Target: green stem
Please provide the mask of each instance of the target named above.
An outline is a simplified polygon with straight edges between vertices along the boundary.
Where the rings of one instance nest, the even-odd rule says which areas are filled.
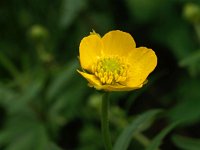
[[[105,93],[102,98],[102,107],[101,111],[102,115],[101,114],[101,119],[102,133],[105,146],[105,149],[108,150],[112,150],[112,146],[111,141],[109,129],[109,120],[108,116],[109,104],[109,93]]]

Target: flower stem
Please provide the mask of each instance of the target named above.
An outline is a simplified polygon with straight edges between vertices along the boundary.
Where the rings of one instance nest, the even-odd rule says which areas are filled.
[[[112,150],[112,146],[111,141],[109,129],[109,120],[108,116],[109,104],[109,93],[105,93],[102,98],[101,115],[102,113],[101,117],[101,121],[102,133],[105,146],[105,149],[108,150]]]

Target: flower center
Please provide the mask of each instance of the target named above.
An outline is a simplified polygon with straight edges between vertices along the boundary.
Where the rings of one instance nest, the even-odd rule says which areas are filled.
[[[99,78],[99,79],[102,83],[103,84],[113,84],[122,82],[126,80],[127,78],[127,71],[128,65],[124,63],[124,61],[118,57],[104,57],[106,58],[101,58],[97,60],[97,63],[93,65],[92,70],[92,71],[95,75],[95,76]]]

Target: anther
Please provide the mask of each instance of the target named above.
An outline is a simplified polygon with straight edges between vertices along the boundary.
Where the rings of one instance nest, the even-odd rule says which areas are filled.
[[[128,67],[127,66],[120,58],[116,57],[103,57],[105,58],[100,58],[97,62],[97,63],[92,66],[92,70],[94,74],[102,83],[103,84],[115,84],[126,80],[127,70]]]

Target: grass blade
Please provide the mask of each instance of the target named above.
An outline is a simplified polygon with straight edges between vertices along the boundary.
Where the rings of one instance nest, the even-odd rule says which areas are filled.
[[[137,133],[142,127],[143,129],[143,125],[147,123],[152,119],[153,119],[154,116],[160,112],[162,111],[159,110],[153,110],[146,112],[143,114],[137,117],[130,125],[126,127],[122,133],[118,138],[114,146],[114,150],[126,150],[128,147],[131,140],[133,136],[133,134]]]

